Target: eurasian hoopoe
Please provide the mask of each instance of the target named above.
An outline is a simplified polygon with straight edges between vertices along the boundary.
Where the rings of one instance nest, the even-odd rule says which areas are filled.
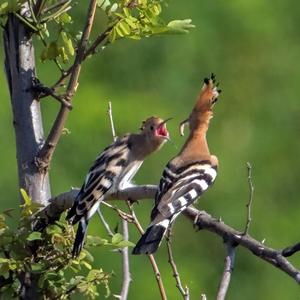
[[[170,161],[166,166],[163,172],[155,199],[155,205],[151,214],[151,222],[146,231],[133,250],[133,254],[150,254],[155,252],[158,248],[169,226],[175,219],[178,215],[190,205],[212,185],[217,175],[218,160],[216,156],[210,154],[206,138],[206,133],[209,126],[209,122],[213,115],[212,108],[220,92],[214,84],[215,80],[213,73],[210,79],[205,79],[204,84],[196,103],[188,119],[182,122],[180,127],[181,133],[185,123],[189,124],[190,133],[186,141],[179,154]]]
[[[169,134],[166,127],[166,122],[157,117],[151,117],[143,122],[140,134],[126,134],[123,138],[119,138],[112,144],[103,150],[90,169],[83,185],[77,196],[72,208],[69,212],[67,218],[72,225],[79,223],[74,244],[72,253],[74,257],[78,256],[83,246],[86,232],[89,220],[97,210],[101,201],[105,199],[112,193],[130,186],[130,182],[142,164],[145,158],[152,153],[160,148],[169,137]]]

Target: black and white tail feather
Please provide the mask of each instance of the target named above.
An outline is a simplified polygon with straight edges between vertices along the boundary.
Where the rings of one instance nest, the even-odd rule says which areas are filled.
[[[171,162],[165,167],[155,199],[155,206],[152,211],[151,216],[151,223],[133,250],[132,254],[151,254],[156,252],[169,226],[176,218],[176,217],[204,193],[213,183],[217,175],[217,166],[212,166],[210,161],[197,161],[183,167],[176,168]]]
[[[70,210],[66,218],[73,225],[79,222],[79,223],[72,252],[73,257],[77,257],[81,252],[85,239],[89,220],[97,210],[101,201],[110,193],[114,190],[115,186],[119,184],[118,180],[126,168],[129,150],[128,143],[128,136],[123,137],[125,138],[120,139],[105,149],[97,158],[93,165],[90,169],[86,178],[85,182],[77,196],[73,206]]]

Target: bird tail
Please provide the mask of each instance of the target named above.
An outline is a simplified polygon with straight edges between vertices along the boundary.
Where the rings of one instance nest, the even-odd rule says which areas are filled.
[[[141,254],[151,254],[155,252],[156,252],[163,238],[170,223],[170,220],[166,219],[159,223],[155,224],[149,226],[146,231],[140,239],[135,247],[132,252],[132,254],[136,255]]]
[[[88,220],[84,218],[81,218],[80,222],[79,222],[75,239],[72,252],[72,257],[74,258],[78,257],[82,249],[85,239],[88,224]]]

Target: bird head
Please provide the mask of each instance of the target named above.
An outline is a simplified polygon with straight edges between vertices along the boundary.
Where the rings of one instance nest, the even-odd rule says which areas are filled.
[[[197,99],[196,103],[188,119],[187,119],[180,123],[180,134],[183,135],[184,128],[185,124],[189,124],[191,130],[198,126],[202,123],[207,123],[212,117],[212,109],[217,100],[219,95],[221,91],[218,87],[218,83],[216,84],[215,80],[215,76],[213,73],[210,78],[204,78],[204,84]]]
[[[146,135],[146,136],[148,140],[154,147],[155,148],[159,148],[165,141],[169,140],[169,133],[167,129],[166,124],[171,118],[169,118],[165,120],[161,119],[162,118],[152,116],[143,121],[141,128],[142,134]]]

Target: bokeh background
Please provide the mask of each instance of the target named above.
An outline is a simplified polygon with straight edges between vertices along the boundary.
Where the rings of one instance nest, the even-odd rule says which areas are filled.
[[[147,160],[136,177],[135,182],[156,184],[167,161],[176,154],[185,139],[178,136],[178,123],[188,116],[204,78],[212,72],[216,73],[223,92],[215,108],[215,112],[208,135],[211,152],[217,155],[220,162],[219,175],[213,188],[198,202],[198,206],[237,229],[244,228],[246,217],[246,205],[249,195],[247,180],[246,161],[252,162],[253,170],[253,181],[255,188],[250,234],[258,240],[265,240],[266,245],[281,248],[300,240],[299,228],[300,203],[299,199],[300,107],[299,103],[300,87],[300,4],[297,0],[253,1],[171,1],[164,13],[165,20],[191,18],[197,27],[187,35],[176,35],[150,38],[139,41],[124,40],[117,42],[86,62],[82,71],[79,88],[74,101],[74,106],[66,125],[72,134],[63,136],[55,154],[51,169],[51,182],[53,195],[67,190],[72,186],[80,186],[90,165],[100,150],[110,143],[112,138],[106,111],[108,100],[112,101],[115,124],[118,136],[138,129],[142,120],[151,115],[175,118],[168,125],[175,146],[169,143],[160,151]],[[225,250],[222,239],[205,231],[195,232],[188,220],[180,216],[174,227],[174,254],[183,283],[188,285],[192,299],[199,299],[202,292],[210,299],[214,299],[223,268]],[[227,299],[299,299],[299,286],[285,274],[257,258],[242,247],[237,247],[236,263]],[[0,210],[18,206],[18,195],[14,136],[10,106],[4,72],[0,71],[0,144],[1,158],[0,191],[1,196]],[[160,299],[151,267],[146,257],[130,257],[132,278],[129,300],[147,300]],[[115,274],[111,281],[112,293],[119,293],[122,276],[120,255],[104,247],[94,250],[95,265]],[[156,256],[169,299],[180,299],[167,258],[166,248],[164,243]],[[51,100],[43,100],[43,113],[46,133],[58,109],[57,103]],[[53,67],[39,62],[38,71],[41,80],[50,84],[55,81],[56,71]],[[144,227],[148,222],[152,201],[143,201],[135,209]],[[106,237],[105,230],[96,216],[89,228],[89,233]],[[83,0],[74,11],[78,29],[84,17],[86,4]],[[104,208],[104,214],[113,228],[118,221],[114,213]],[[139,236],[135,228],[130,225],[130,240],[136,242]],[[300,268],[300,258],[297,254],[290,260]],[[3,62],[3,50],[1,46],[0,55]],[[101,18],[95,25],[101,27]],[[37,46],[37,57],[41,50]]]

